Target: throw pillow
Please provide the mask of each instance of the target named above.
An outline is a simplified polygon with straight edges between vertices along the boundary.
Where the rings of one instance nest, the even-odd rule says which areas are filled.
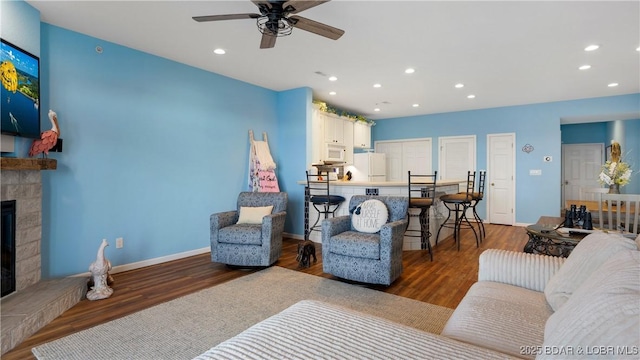
[[[365,233],[374,233],[379,232],[381,228],[388,220],[388,211],[386,206],[381,200],[371,199],[363,202],[354,209],[352,216],[352,225],[355,230]]]
[[[640,252],[632,250],[620,251],[604,263],[581,285],[561,308],[549,317],[546,324],[542,354],[537,359],[551,358],[555,359],[560,358],[583,358],[637,358],[640,345]],[[573,351],[573,354],[553,353],[554,349],[558,351]]]
[[[271,204],[271,206],[257,207],[240,207],[239,219],[237,224],[261,224],[263,217],[271,214],[273,207]]]
[[[634,241],[617,234],[610,234],[598,232],[590,234],[580,241],[558,271],[558,272],[551,277],[544,290],[547,301],[554,311],[558,311],[562,305],[566,302],[575,290],[601,265],[610,258],[614,256],[621,251],[628,250],[637,250],[638,248]]]

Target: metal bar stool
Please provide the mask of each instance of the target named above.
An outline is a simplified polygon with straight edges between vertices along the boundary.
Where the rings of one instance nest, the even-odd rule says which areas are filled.
[[[478,229],[480,237],[480,241],[481,243],[486,235],[486,233],[483,221],[478,214],[476,210],[477,204],[483,199],[485,187],[486,174],[486,170],[484,171],[481,170],[478,175],[478,186],[477,191],[472,193],[472,202],[471,206],[473,213],[473,215],[478,225]]]
[[[421,238],[421,249],[428,249],[431,261],[433,261],[433,255],[430,240],[431,235],[430,228],[430,208],[433,204],[435,196],[437,171],[432,175],[412,175],[410,170],[408,173],[409,208],[421,209],[418,216],[420,224],[420,230],[419,234],[412,233],[416,230],[408,230],[409,224],[407,224],[407,230],[405,230],[405,236]],[[412,217],[417,217],[409,213],[408,217],[410,222]]]
[[[469,221],[466,212],[471,207],[472,199],[472,195],[474,191],[476,171],[468,171],[466,192],[463,192],[455,194],[447,194],[440,197],[440,199],[445,206],[449,211],[447,217],[440,227],[436,237],[436,244],[438,243],[439,235],[443,227],[454,229],[454,239],[457,243],[458,250],[460,250],[460,231],[462,227],[469,228],[473,231],[476,239],[476,246],[479,247],[478,235],[473,226]],[[452,211],[455,215],[455,220],[453,224],[448,223],[452,213]]]
[[[305,190],[305,203],[304,214],[305,228],[304,239],[309,240],[310,231],[321,231],[321,224],[318,224],[321,218],[328,219],[330,214],[333,217],[340,205],[345,201],[344,197],[336,195],[330,195],[329,171],[318,171],[317,175],[306,173],[307,183]],[[313,225],[310,226],[310,214],[309,203],[318,211],[318,216]]]

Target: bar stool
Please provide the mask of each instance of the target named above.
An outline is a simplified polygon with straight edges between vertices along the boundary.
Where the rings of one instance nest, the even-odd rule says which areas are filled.
[[[476,171],[468,171],[466,192],[464,192],[453,194],[447,194],[440,197],[440,199],[449,211],[447,217],[440,227],[436,237],[436,244],[438,243],[439,235],[442,228],[450,228],[454,229],[454,239],[457,243],[458,250],[460,250],[460,231],[462,227],[469,228],[473,231],[476,239],[476,246],[479,247],[478,236],[472,224],[470,223],[466,214],[467,210],[471,207],[472,199],[472,195],[474,191]],[[451,216],[452,212],[455,214],[455,220],[453,224],[449,224],[448,222]]]
[[[432,175],[412,175],[409,170],[408,173],[409,208],[421,209],[419,215],[420,229],[419,234],[412,233],[416,230],[408,230],[411,218],[417,216],[409,214],[409,222],[405,231],[405,236],[421,238],[421,249],[428,249],[431,261],[433,261],[433,255],[430,240],[431,235],[430,228],[430,208],[433,204],[434,200],[436,187],[437,171]]]
[[[472,202],[471,206],[473,213],[475,219],[478,224],[480,239],[481,243],[486,235],[486,233],[483,221],[478,214],[476,210],[477,204],[482,200],[484,195],[486,175],[486,171],[480,171],[478,175],[478,186],[477,191],[472,193]]]
[[[318,224],[323,215],[326,220],[331,214],[332,218],[340,205],[345,201],[344,197],[336,195],[330,195],[329,171],[318,171],[317,175],[311,174],[306,170],[307,184],[305,188],[305,203],[304,214],[305,228],[304,239],[309,240],[310,231],[321,231],[321,224]],[[310,227],[310,220],[309,203],[318,211],[318,216],[313,225]]]

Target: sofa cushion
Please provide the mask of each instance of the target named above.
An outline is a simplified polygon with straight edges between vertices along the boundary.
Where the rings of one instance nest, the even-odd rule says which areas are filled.
[[[386,206],[381,200],[371,199],[363,202],[354,209],[352,216],[352,228],[360,232],[367,233],[375,233],[379,232],[381,228],[388,220],[388,210]]]
[[[521,351],[524,345],[539,345],[543,343],[545,323],[553,311],[547,303],[543,293],[519,287],[495,282],[481,281],[474,284],[469,290],[443,329],[442,335],[465,342],[519,357],[535,356],[530,353]]]
[[[630,250],[637,250],[638,248],[634,241],[617,234],[599,233],[591,233],[579,242],[557,273],[550,279],[545,288],[544,292],[547,300],[554,311],[558,311],[562,305],[566,302],[575,290],[599,267],[607,260],[621,251]]]
[[[627,250],[618,253],[603,264],[579,287],[562,307],[550,317],[546,324],[543,349],[563,348],[582,349],[584,355],[591,351],[593,357],[610,359],[617,358],[638,358],[638,349],[640,349],[640,251]],[[539,358],[550,358],[552,354],[543,352]],[[624,357],[624,351],[628,351],[627,355],[633,355]],[[603,349],[598,347],[607,346]]]
[[[235,244],[250,245],[262,245],[262,240],[261,236],[262,232],[262,225],[258,224],[234,224],[220,229],[218,233],[218,242],[221,243]]]
[[[193,360],[234,359],[402,359],[506,359],[505,355],[486,349],[469,345],[441,336],[413,328],[381,318],[335,305],[309,300],[304,300],[269,318],[262,321],[233,337],[217,345]]]
[[[380,260],[380,235],[376,234],[362,233],[354,231],[346,231],[334,236],[330,238],[329,251],[332,253],[351,257],[371,259],[376,260]]]

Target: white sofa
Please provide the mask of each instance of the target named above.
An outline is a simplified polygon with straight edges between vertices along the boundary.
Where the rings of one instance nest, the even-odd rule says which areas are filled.
[[[640,253],[637,242],[617,235],[591,234],[582,240],[567,259],[500,250],[487,250],[480,256],[479,279],[469,290],[439,335],[426,332],[355,311],[315,301],[305,301],[298,303],[200,355],[197,359],[435,359],[557,358],[640,359]]]

